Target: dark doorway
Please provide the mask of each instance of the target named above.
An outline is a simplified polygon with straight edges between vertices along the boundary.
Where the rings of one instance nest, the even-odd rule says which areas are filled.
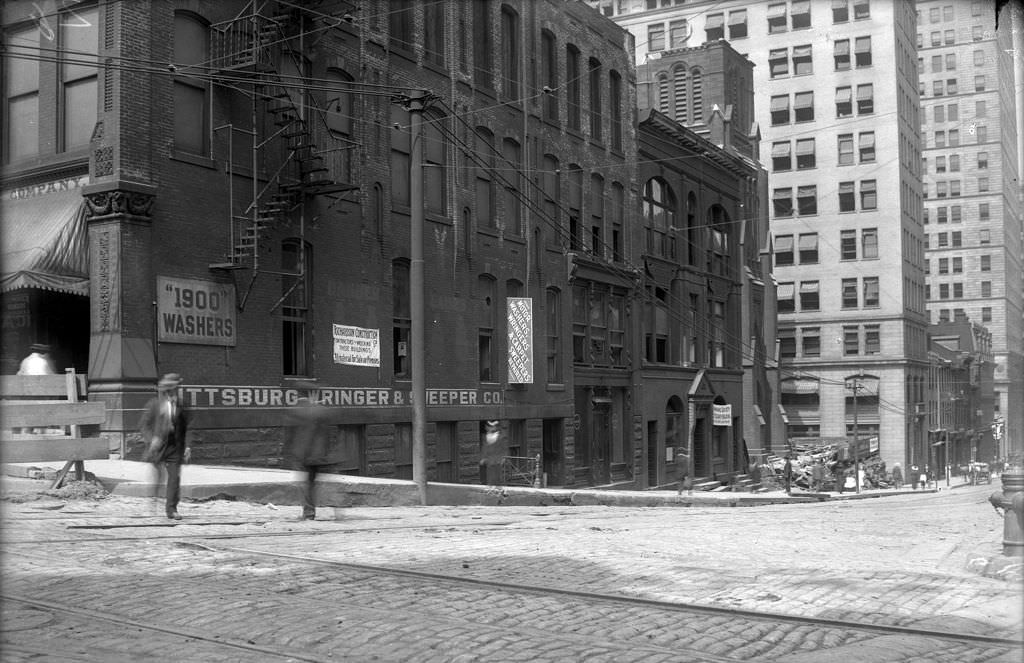
[[[593,402],[591,433],[592,466],[592,477],[595,485],[607,483],[610,479],[610,468],[609,464],[611,439],[611,402]]]
[[[706,441],[706,419],[703,417],[697,417],[695,421],[693,435],[693,453],[694,473],[696,477],[706,477],[711,475],[711,469],[708,457]]]
[[[543,419],[543,472],[546,476],[547,482],[552,485],[563,485],[563,433],[564,419]]]
[[[658,462],[658,446],[657,442],[658,430],[658,422],[654,420],[647,422],[647,487],[652,488],[659,485]]]
[[[457,483],[459,479],[458,426],[456,422],[441,422],[436,425],[436,471],[437,481],[448,483]]]

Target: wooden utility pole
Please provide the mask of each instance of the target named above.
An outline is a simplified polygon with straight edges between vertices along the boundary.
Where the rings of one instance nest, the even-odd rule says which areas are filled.
[[[426,93],[422,91],[412,91],[409,96],[410,128],[410,206],[411,210],[410,257],[410,310],[411,322],[410,351],[411,357],[410,366],[412,390],[413,479],[418,489],[421,505],[427,506],[425,430],[426,426],[425,343],[423,237],[424,225],[422,124],[426,98]]]

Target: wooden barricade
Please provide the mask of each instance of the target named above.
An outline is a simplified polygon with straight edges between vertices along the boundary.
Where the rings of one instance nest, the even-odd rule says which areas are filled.
[[[4,462],[65,462],[52,487],[60,487],[72,465],[79,480],[84,478],[84,460],[108,459],[109,455],[107,441],[98,435],[98,425],[105,421],[106,409],[103,403],[85,401],[86,377],[69,368],[64,375],[0,376],[0,459]],[[81,430],[83,426],[97,427],[96,434],[83,435]]]

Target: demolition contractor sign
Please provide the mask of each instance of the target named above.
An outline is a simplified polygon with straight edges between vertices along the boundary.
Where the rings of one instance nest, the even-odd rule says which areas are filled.
[[[301,392],[292,388],[276,386],[209,386],[183,386],[181,393],[187,406],[196,410],[277,407],[296,406]],[[347,388],[326,386],[313,391],[313,397],[325,406],[342,407],[383,407],[406,406],[412,404],[411,391],[388,388]],[[427,406],[469,406],[502,404],[503,392],[499,390],[467,389],[428,389],[426,393]]]
[[[157,291],[159,342],[229,346],[236,346],[235,292],[234,285],[203,280],[174,278],[157,276]]]

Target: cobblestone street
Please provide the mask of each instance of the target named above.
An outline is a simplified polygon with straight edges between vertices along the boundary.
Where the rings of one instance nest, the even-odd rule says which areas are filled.
[[[134,661],[138,660],[637,661],[1019,661],[1022,626],[1022,586],[967,570],[967,560],[975,550],[994,555],[1000,548],[1002,521],[985,500],[993,488],[979,486],[877,499],[740,508],[474,507],[321,508],[317,521],[297,521],[298,508],[225,501],[184,503],[179,524],[160,517],[161,506],[145,498],[114,496],[99,501],[43,499],[3,503],[3,660]]]

